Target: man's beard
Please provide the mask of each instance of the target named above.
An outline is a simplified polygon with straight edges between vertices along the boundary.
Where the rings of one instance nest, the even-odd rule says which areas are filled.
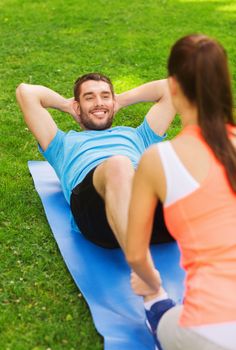
[[[111,126],[113,121],[114,113],[112,113],[108,114],[106,119],[105,119],[101,122],[94,120],[89,116],[86,113],[85,114],[81,108],[80,113],[81,111],[80,118],[81,127],[82,125],[85,130],[102,130],[109,129]]]

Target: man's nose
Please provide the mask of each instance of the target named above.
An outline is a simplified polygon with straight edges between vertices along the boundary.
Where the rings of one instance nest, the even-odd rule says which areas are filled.
[[[103,105],[103,98],[102,100],[101,96],[96,96],[95,103],[96,106],[100,106]]]

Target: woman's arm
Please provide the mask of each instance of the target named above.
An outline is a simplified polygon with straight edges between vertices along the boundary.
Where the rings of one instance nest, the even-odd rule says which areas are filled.
[[[145,152],[140,162],[136,173],[134,179],[129,213],[129,217],[126,249],[125,249],[127,261],[133,270],[149,287],[149,294],[158,292],[161,285],[161,279],[155,268],[149,252],[149,247],[155,210],[159,198],[163,200],[165,196],[165,179],[160,159],[158,153],[157,147],[155,145]]]

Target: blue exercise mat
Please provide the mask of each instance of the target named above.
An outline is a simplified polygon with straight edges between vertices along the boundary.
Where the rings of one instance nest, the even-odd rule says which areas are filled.
[[[154,350],[154,343],[152,337],[146,327],[142,298],[133,294],[129,284],[130,270],[120,249],[109,250],[96,246],[88,241],[77,231],[72,229],[71,222],[70,209],[61,190],[59,181],[53,169],[46,161],[30,161],[28,165],[33,178],[35,187],[42,201],[48,221],[68,269],[74,280],[87,302],[91,312],[96,329],[104,338],[104,350]],[[171,297],[178,302],[182,302],[184,272],[179,268],[179,251],[175,243],[152,246],[151,250],[156,265],[161,273],[164,285]]]

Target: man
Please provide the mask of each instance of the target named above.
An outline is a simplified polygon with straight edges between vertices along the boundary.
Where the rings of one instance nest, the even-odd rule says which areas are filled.
[[[165,132],[174,116],[175,112],[170,99],[168,85],[166,80],[154,81],[116,96],[110,79],[103,75],[96,73],[91,73],[78,78],[74,87],[74,99],[66,99],[55,92],[43,86],[20,84],[16,92],[18,102],[22,110],[26,123],[40,145],[40,151],[53,167],[59,177],[66,200],[70,203],[71,211],[78,226],[86,238],[99,245],[109,248],[120,246],[125,251],[128,210],[134,172],[140,157],[147,147],[154,143],[162,140]],[[157,102],[149,111],[139,128],[121,127],[110,128],[115,112],[121,108],[142,101],[148,101]],[[58,129],[47,108],[55,108],[72,115],[82,128],[81,132],[72,131],[65,133]],[[157,237],[159,241],[165,241],[170,239],[166,230],[164,230],[165,237]]]

